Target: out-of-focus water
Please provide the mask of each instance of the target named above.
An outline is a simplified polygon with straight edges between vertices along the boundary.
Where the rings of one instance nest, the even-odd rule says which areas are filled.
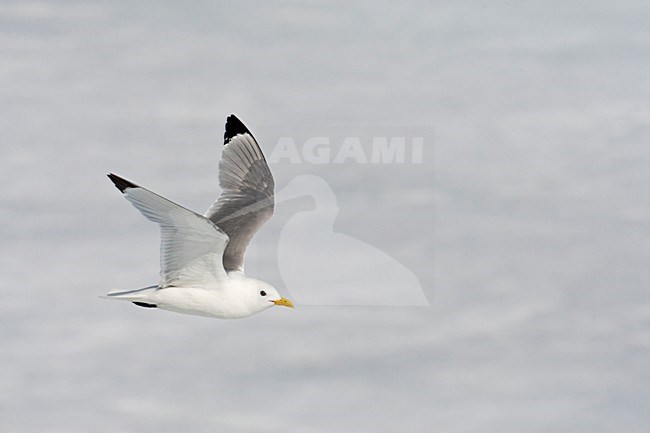
[[[460,2],[433,5],[428,2],[307,4],[248,2],[226,5],[215,2],[170,3],[6,1],[0,7],[0,149],[2,161],[0,203],[0,430],[4,432],[208,432],[365,432],[642,432],[648,424],[650,342],[648,284],[650,255],[649,80],[648,2]],[[376,287],[384,297],[388,280],[371,273],[376,263],[415,277],[431,307],[314,305],[268,311],[243,321],[221,321],[173,314],[97,299],[109,289],[137,287],[157,282],[158,230],[124,200],[104,176],[111,170],[202,213],[217,195],[217,164],[225,116],[236,112],[258,138],[268,157],[282,137],[325,137],[424,136],[422,163],[293,162],[277,157],[271,165],[279,190],[300,175],[319,176],[332,191],[283,202],[251,248],[247,269],[299,300],[301,287],[285,287],[286,279],[322,286]],[[336,255],[336,244],[286,228],[319,209],[328,209],[328,231],[350,247]],[[329,257],[321,271],[310,261]],[[342,142],[332,137],[331,151],[339,151]],[[311,265],[307,276],[298,264]]]

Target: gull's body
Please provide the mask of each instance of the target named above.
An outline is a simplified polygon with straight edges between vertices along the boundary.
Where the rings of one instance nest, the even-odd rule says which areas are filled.
[[[260,148],[251,133],[235,116],[231,115],[227,118],[223,152],[219,167],[219,178],[222,194],[203,217],[114,174],[109,174],[109,178],[131,203],[148,219],[159,224],[161,229],[161,280],[159,284],[141,289],[109,292],[106,297],[130,301],[142,307],[159,308],[181,313],[221,318],[243,318],[264,310],[274,305],[293,306],[291,302],[284,298],[270,284],[245,276],[243,263],[245,250],[256,231],[273,214],[274,198],[274,181]]]

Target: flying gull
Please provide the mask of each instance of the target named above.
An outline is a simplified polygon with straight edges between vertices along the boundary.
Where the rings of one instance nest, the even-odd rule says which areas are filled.
[[[198,214],[112,173],[107,176],[132,204],[148,219],[159,224],[161,232],[161,279],[159,284],[141,289],[109,292],[105,298],[131,301],[140,307],[159,308],[180,313],[220,318],[244,318],[276,305],[294,308],[292,302],[280,296],[276,288],[263,281],[244,275],[244,257],[246,248],[261,225],[272,216],[274,207],[274,180],[260,147],[251,133],[235,115],[230,115],[225,124],[224,146],[219,166],[219,184],[223,192],[203,217]]]

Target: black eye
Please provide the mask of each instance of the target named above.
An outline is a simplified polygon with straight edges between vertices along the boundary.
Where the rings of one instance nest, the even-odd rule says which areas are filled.
[[[267,295],[265,291],[260,291],[260,295],[262,296],[266,296]]]

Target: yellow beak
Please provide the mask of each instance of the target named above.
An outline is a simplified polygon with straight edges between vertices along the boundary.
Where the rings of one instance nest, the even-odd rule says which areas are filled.
[[[294,308],[294,304],[289,300],[283,297],[278,300],[271,301],[276,305],[285,306],[287,307]]]

